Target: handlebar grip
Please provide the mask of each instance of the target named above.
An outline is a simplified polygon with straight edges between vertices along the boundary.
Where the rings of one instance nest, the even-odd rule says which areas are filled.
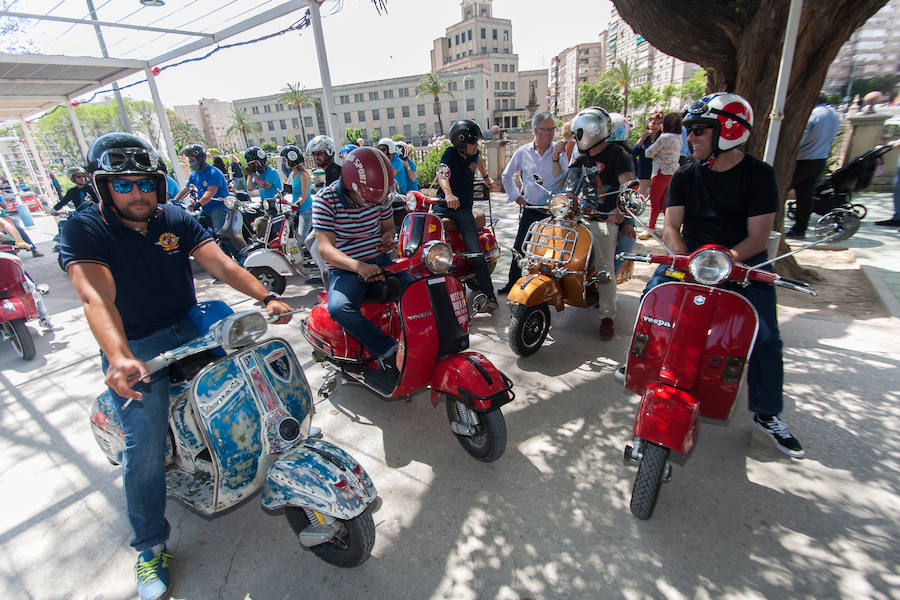
[[[621,253],[616,254],[616,258],[620,260],[627,261],[629,260],[641,262],[651,262],[651,255],[644,255],[634,254],[623,252],[619,252]]]
[[[812,288],[807,283],[795,280],[787,279],[778,277],[773,283],[778,286],[782,287],[786,287],[793,290],[805,293],[811,296],[818,296],[819,292]]]
[[[159,355],[144,362],[148,368],[148,374],[152,375],[153,374],[159,371],[167,366],[169,362],[164,353]]]

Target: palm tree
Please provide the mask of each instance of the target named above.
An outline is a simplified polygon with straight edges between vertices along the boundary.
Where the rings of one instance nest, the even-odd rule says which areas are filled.
[[[205,142],[203,134],[198,128],[187,120],[178,119],[172,128],[173,141],[179,149],[189,144],[200,142]]]
[[[246,113],[242,109],[235,107],[232,113],[229,117],[231,125],[226,130],[226,134],[230,137],[237,134],[241,135],[243,139],[245,148],[249,146],[248,133],[261,133],[262,129],[260,123],[255,121],[251,121]]]
[[[298,82],[295,84],[288,83],[282,92],[278,99],[292,108],[296,109],[298,113],[301,133],[301,138],[303,142],[302,148],[306,149],[307,140],[301,110],[302,106],[306,104],[313,104],[316,98],[316,96]]]
[[[632,84],[634,79],[646,71],[643,69],[638,69],[627,59],[619,59],[614,67],[610,70],[613,80],[622,92],[624,101],[623,114],[627,117],[628,99]]]
[[[436,73],[430,72],[423,77],[417,84],[415,88],[419,98],[431,95],[433,98],[435,109],[438,119],[440,130],[439,135],[443,135],[443,125],[440,112],[440,94],[444,93],[454,100],[454,96],[449,90],[448,81],[440,78]]]

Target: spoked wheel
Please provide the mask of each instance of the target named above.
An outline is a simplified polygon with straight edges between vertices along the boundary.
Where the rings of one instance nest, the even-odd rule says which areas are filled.
[[[15,319],[17,320],[8,321],[3,324],[11,340],[15,350],[19,357],[25,360],[31,360],[35,357],[36,353],[34,342],[30,332],[27,327],[24,319]]]
[[[650,518],[653,513],[665,472],[670,449],[655,444],[645,442],[633,488],[630,506],[631,511],[636,518],[646,520]]]
[[[476,414],[479,422],[475,427],[475,434],[471,436],[454,432],[459,442],[468,453],[478,460],[485,462],[494,462],[504,453],[506,444],[506,429],[505,420],[500,409],[494,409],[489,411]],[[462,403],[448,396],[446,400],[446,406],[448,418],[451,424],[455,423],[465,426],[473,425],[472,418],[473,413]]]
[[[309,548],[313,553],[326,562],[335,566],[345,568],[358,566],[364,562],[370,555],[375,539],[375,525],[370,511],[367,507],[364,512],[349,520],[338,519],[339,531],[336,536],[329,541]],[[308,527],[311,522],[304,509],[296,507],[285,507],[285,515],[294,533],[298,535]]]
[[[547,304],[542,304],[535,306],[527,307],[523,305],[516,305],[512,310],[509,331],[509,344],[511,348],[517,355],[526,356],[534,354],[542,345],[550,329],[550,313]]]
[[[852,204],[849,208],[852,212],[856,214],[859,219],[864,219],[867,214],[867,209],[864,205],[860,204]]]
[[[270,267],[251,267],[247,269],[264,287],[270,291],[278,294],[282,294],[286,287],[286,279]]]

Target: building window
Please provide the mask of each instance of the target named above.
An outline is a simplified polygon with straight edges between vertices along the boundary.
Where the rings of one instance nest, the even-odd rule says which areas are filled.
[[[470,41],[472,40],[472,31],[470,30],[468,30],[467,35],[467,40]]]
[[[274,121],[270,121],[272,120],[268,121],[267,122],[268,130],[270,131],[274,131],[275,127],[274,126]]]
[[[399,97],[408,97],[409,95],[409,88],[399,88],[398,92]]]
[[[500,67],[499,63],[495,63],[494,66],[494,72],[500,72]]]
[[[395,117],[395,112],[394,108],[390,107],[386,109],[387,120],[388,119],[394,119]]]
[[[382,96],[386,99],[391,99],[395,96],[394,95],[393,89],[388,89],[383,91],[384,96]]]
[[[284,130],[285,129],[287,128],[286,123],[287,122],[283,119],[282,119],[280,120],[279,121],[280,129]]]
[[[483,54],[487,53],[487,47],[485,46],[481,46],[481,54]]]
[[[297,118],[293,118],[291,119],[292,123],[292,127],[295,129],[298,129],[299,127],[299,119]]]
[[[361,128],[361,136],[364,140],[367,139],[368,139],[368,133],[366,128]]]
[[[363,122],[366,120],[365,117],[365,111],[358,111],[358,121]]]
[[[313,125],[313,118],[308,116],[303,118],[305,127],[309,128],[314,126]]]
[[[494,29],[492,31],[492,38],[493,40],[497,40],[498,38],[497,31],[498,30]]]
[[[397,134],[397,127],[392,125],[390,126],[389,127],[388,134],[391,138],[392,137]]]
[[[486,39],[486,30],[485,28],[481,28],[480,31],[480,38],[482,39]]]
[[[364,95],[361,93],[355,93],[354,96],[354,102],[363,102],[364,100]]]
[[[509,67],[509,71],[510,73],[514,73],[515,71],[515,64],[510,64]]]
[[[284,110],[284,105],[281,103],[279,103],[275,105],[275,110],[279,112]]]
[[[456,34],[455,37],[455,41],[456,45],[460,45],[459,34]]]
[[[410,124],[404,124],[403,129],[404,127],[403,135],[404,133],[405,138],[410,139],[412,136],[412,129]]]
[[[352,120],[350,112],[345,112],[344,115],[344,122],[347,124],[351,123]]]
[[[495,81],[495,90],[499,90],[500,88],[500,83],[499,81]]]
[[[458,111],[458,104],[456,100],[451,100],[449,103],[449,109],[450,113],[457,113]]]
[[[277,145],[277,138],[275,137],[271,137],[270,139],[272,143],[276,143]]]
[[[257,106],[253,106],[252,108],[251,106],[252,114],[257,115],[259,114],[259,107]]]
[[[373,109],[372,112],[372,117],[374,121],[376,121],[380,120],[380,110],[378,109]]]
[[[508,82],[504,81],[501,84],[501,89],[505,90],[508,89]]]
[[[417,107],[417,112],[418,116],[425,116],[425,105],[423,104],[418,104]]]
[[[401,109],[401,113],[402,117],[406,118],[410,116],[410,111],[409,106],[402,106]]]
[[[509,32],[505,30],[503,33],[503,39],[504,41],[508,41],[509,39]]]
[[[458,85],[456,81],[450,81],[447,83],[447,87],[448,91],[457,91],[457,85]]]
[[[466,79],[464,82],[464,89],[474,89],[474,79]]]
[[[475,108],[475,100],[470,98],[471,99],[466,99],[466,111],[469,112],[474,112]]]
[[[510,81],[509,84],[509,88],[510,90],[514,90],[515,88],[515,81]]]
[[[438,102],[439,103],[434,103],[432,104],[433,108],[433,114],[438,115],[440,112],[440,103]]]
[[[499,111],[500,109],[500,101],[501,100],[497,99],[495,101],[495,110]]]
[[[448,48],[450,48],[452,45],[452,39],[448,37],[447,40],[448,44]]]
[[[269,105],[264,105],[264,113],[270,113],[271,111],[271,106]]]
[[[349,95],[341,95],[340,98],[340,103],[345,104],[346,104],[350,103],[350,99]]]
[[[502,102],[502,107],[504,110],[509,108],[508,101],[507,99],[503,99]]]
[[[379,99],[379,95],[377,91],[373,91],[375,92],[369,92],[368,95],[368,99],[371,101],[376,101]]]

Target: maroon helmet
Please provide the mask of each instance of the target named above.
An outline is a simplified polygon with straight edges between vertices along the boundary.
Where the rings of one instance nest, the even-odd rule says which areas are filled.
[[[354,150],[344,157],[341,169],[342,186],[359,194],[367,205],[382,204],[394,183],[392,167],[388,159],[382,152],[370,147],[362,147]]]

